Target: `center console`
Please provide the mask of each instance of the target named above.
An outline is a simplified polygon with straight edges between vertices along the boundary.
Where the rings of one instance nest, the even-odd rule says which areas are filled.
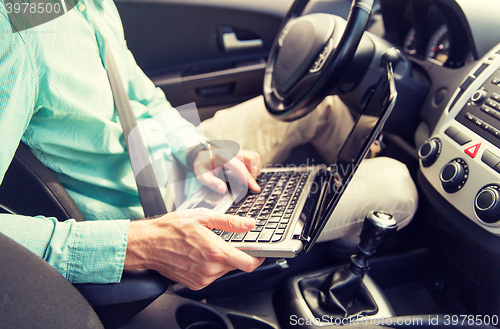
[[[421,164],[420,168],[422,173],[435,190],[471,221],[492,234],[500,236],[500,45],[483,57],[463,81],[452,97],[450,103],[443,113],[431,137],[420,146],[419,153]]]
[[[421,144],[418,153],[420,160],[419,184],[422,190],[421,207],[433,245],[432,252],[440,264],[441,273],[448,283],[452,284],[454,292],[469,311],[479,314],[497,314],[500,304],[500,285],[498,279],[500,272],[500,45],[497,45],[482,58],[462,80],[450,100],[429,138]]]

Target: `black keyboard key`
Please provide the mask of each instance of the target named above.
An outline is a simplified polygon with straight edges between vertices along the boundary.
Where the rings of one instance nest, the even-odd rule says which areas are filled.
[[[236,233],[232,236],[231,241],[234,242],[239,242],[243,241],[244,238],[247,233],[246,232],[244,233]]]
[[[264,229],[261,233],[259,237],[258,236],[258,241],[261,242],[267,242],[271,241],[272,236],[274,232],[274,229]]]
[[[281,223],[286,224],[288,224],[290,220],[289,218],[283,218],[282,220],[281,218]]]
[[[233,234],[233,232],[224,231],[220,236],[220,237],[226,241],[229,241],[231,237]]]
[[[272,242],[278,242],[282,239],[283,235],[281,234],[275,234],[272,239]]]
[[[257,241],[258,235],[259,237],[260,232],[254,232],[252,231],[247,233],[244,239],[245,242],[253,242]]]
[[[256,226],[250,231],[253,232],[261,232],[263,230],[264,226]]]
[[[214,228],[210,230],[217,235],[219,235],[224,231],[219,229]]]
[[[278,228],[281,229],[285,229],[287,225],[288,224],[283,223],[281,224],[280,224]]]
[[[266,229],[270,229],[269,228],[273,229],[277,228],[278,224],[279,223],[269,223],[266,225]]]
[[[272,217],[267,221],[270,223],[276,223],[280,222],[281,217]]]
[[[265,225],[267,222],[267,220],[261,219],[260,220],[256,220],[256,226],[263,225]]]

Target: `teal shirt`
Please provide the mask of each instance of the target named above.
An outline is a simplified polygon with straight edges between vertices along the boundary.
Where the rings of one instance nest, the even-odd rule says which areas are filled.
[[[183,164],[188,149],[202,140],[192,125],[183,119],[170,105],[161,90],[156,88],[137,65],[125,42],[121,20],[112,0],[83,0],[72,10],[55,20],[21,32],[13,33],[4,3],[0,0],[0,139],[2,143],[0,155],[0,180],[2,180],[20,140],[30,147],[35,155],[59,178],[79,207],[87,220],[81,224],[71,220],[60,222],[53,218],[0,215],[0,232],[14,239],[44,259],[72,282],[118,282],[121,277],[126,247],[129,219],[139,218],[143,215],[118,116],[116,112],[103,58],[106,42],[111,49],[139,125],[145,126],[151,156],[155,159],[161,157],[169,161],[175,156]]]

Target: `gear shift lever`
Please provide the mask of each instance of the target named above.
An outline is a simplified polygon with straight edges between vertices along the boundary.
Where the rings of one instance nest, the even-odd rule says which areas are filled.
[[[360,241],[357,247],[359,252],[355,255],[351,256],[351,261],[349,268],[352,272],[359,276],[363,277],[369,269],[367,259],[375,253],[378,246],[390,236],[396,232],[397,228],[397,223],[393,216],[383,211],[372,211],[366,216],[360,236]]]
[[[360,315],[371,315],[376,313],[378,309],[370,294],[362,283],[364,276],[369,268],[367,259],[375,253],[375,249],[388,237],[397,231],[397,224],[392,215],[382,211],[372,211],[366,216],[360,236],[360,241],[357,246],[358,250],[357,254],[353,255],[349,264],[328,274],[304,279],[299,284],[300,288],[305,299],[315,316],[321,316],[326,315],[336,317],[346,317]]]

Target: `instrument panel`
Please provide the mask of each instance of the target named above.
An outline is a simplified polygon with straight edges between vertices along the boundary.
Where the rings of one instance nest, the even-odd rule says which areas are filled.
[[[405,5],[391,3],[386,6],[396,7],[395,12],[391,12],[390,15],[384,15],[384,20],[387,20],[386,27],[390,41],[399,45],[407,55],[417,58],[420,60],[426,60],[437,65],[456,68],[461,67],[474,61],[472,42],[469,38],[459,17],[444,8],[441,1],[429,0],[422,0],[418,1],[409,1],[401,2]],[[392,33],[398,36],[391,38]],[[385,0],[389,2],[392,0]]]

